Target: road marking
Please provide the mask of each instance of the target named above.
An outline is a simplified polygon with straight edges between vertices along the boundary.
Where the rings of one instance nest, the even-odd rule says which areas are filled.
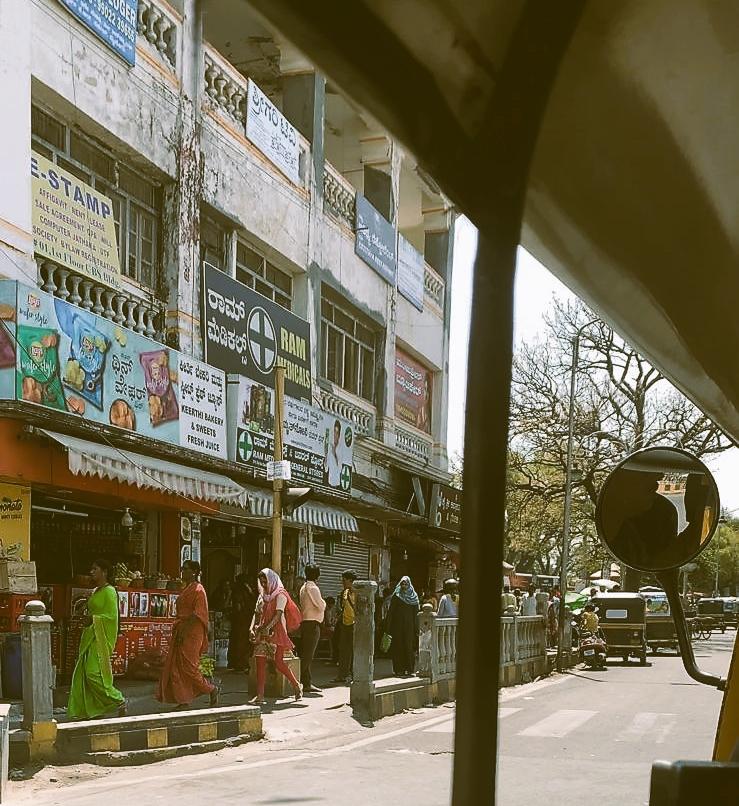
[[[648,735],[657,744],[662,744],[676,723],[676,713],[639,712],[635,715],[630,725],[618,734],[616,738],[616,742],[641,742]]]
[[[437,725],[424,729],[423,733],[448,733],[450,734],[454,732],[455,726],[454,720],[452,719],[445,723],[441,723]]]
[[[499,707],[498,711],[498,715],[499,721],[514,714],[522,710],[521,708],[511,707]]]
[[[597,711],[563,709],[557,711],[525,729],[517,734],[522,736],[556,738],[561,738],[583,725],[595,715]]]
[[[286,764],[293,764],[306,760],[344,753],[416,731],[420,731],[438,724],[453,722],[455,715],[448,713],[415,724],[371,736],[346,744],[317,752],[300,752],[281,754],[276,758],[264,759],[250,763],[239,763],[221,766],[215,766],[187,773],[178,772],[171,774],[162,771],[152,776],[141,776],[136,779],[137,786],[163,781],[183,781],[204,778],[225,773]],[[97,780],[66,787],[68,796],[103,790],[110,796],[118,788],[125,788],[131,785],[131,778],[123,777],[118,780],[107,778],[103,781]],[[50,802],[34,796],[34,802],[40,804]],[[60,794],[55,791],[54,796]]]

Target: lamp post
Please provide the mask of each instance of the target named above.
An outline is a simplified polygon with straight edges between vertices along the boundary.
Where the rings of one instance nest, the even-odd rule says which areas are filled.
[[[584,330],[599,320],[593,319],[582,326],[578,329],[573,339],[572,363],[571,367],[568,424],[564,510],[563,534],[562,543],[560,577],[560,590],[557,657],[557,668],[559,672],[563,671],[563,664],[564,642],[566,633],[565,625],[567,578],[567,572],[569,561],[569,547],[572,493],[572,474],[574,431],[574,414],[576,379],[579,356],[580,339]]]

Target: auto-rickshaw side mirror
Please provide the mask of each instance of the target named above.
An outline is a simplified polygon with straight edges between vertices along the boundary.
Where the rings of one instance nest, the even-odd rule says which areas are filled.
[[[678,587],[679,568],[693,560],[707,547],[715,533],[719,519],[719,494],[713,475],[702,462],[685,450],[671,447],[649,447],[629,455],[612,470],[601,489],[596,509],[596,523],[599,535],[606,546],[621,562],[634,569],[655,574],[666,592],[672,612],[684,667],[694,680],[724,689],[726,681],[716,676],[703,673],[697,668]]]

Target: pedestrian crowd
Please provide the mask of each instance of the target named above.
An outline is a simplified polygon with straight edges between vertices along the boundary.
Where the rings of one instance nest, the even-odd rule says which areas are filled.
[[[246,673],[254,663],[256,687],[250,703],[265,704],[268,663],[289,682],[296,702],[307,693],[321,695],[321,689],[314,684],[312,667],[319,643],[325,638],[330,649],[332,662],[338,667],[334,683],[346,684],[352,681],[356,596],[353,585],[358,576],[348,568],[342,575],[342,588],[337,597],[322,597],[319,566],[306,565],[303,583],[293,597],[272,568],[261,569],[253,587],[247,574],[239,574],[233,582],[223,581],[214,593],[215,605],[230,614],[228,668]],[[129,703],[113,683],[112,659],[119,630],[118,599],[109,563],[101,558],[92,564],[91,575],[95,588],[88,601],[86,619],[73,676],[67,714],[74,719],[94,719],[114,712],[125,717]],[[157,700],[186,710],[197,697],[206,696],[213,707],[219,703],[220,683],[214,680],[214,662],[207,656],[209,645],[209,606],[206,591],[200,580],[201,568],[197,561],[187,560],[181,570],[182,583],[170,645],[154,693]],[[392,587],[387,587],[375,600],[376,651],[391,658],[395,676],[414,675],[418,654],[418,613],[426,608],[442,619],[459,615],[459,580],[448,579],[439,594],[425,589],[419,596],[409,576],[405,575]],[[299,644],[300,680],[295,676],[288,659],[295,648],[294,639]],[[516,597],[509,593],[512,607],[518,607]]]

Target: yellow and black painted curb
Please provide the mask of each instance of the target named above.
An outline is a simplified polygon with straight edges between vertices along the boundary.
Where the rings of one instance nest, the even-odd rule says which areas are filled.
[[[387,686],[377,683],[370,699],[370,714],[373,719],[377,719],[434,704],[441,704],[455,699],[456,683],[455,679],[443,680],[431,683],[427,680],[421,678]]]

